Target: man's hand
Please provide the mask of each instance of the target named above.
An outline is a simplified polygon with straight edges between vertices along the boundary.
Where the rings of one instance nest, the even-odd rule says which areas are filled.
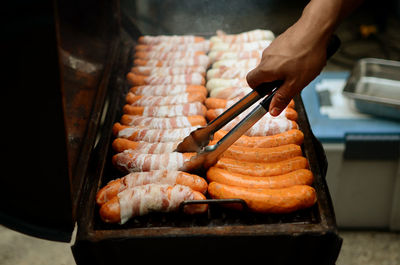
[[[349,0],[345,1],[339,0],[312,0],[305,8],[301,17],[297,22],[280,35],[264,50],[260,64],[247,74],[247,82],[253,89],[261,83],[279,80],[285,81],[273,97],[269,110],[272,116],[278,116],[294,96],[300,93],[302,89],[310,83],[321,71],[326,64],[327,58],[327,46],[329,41],[336,26],[342,18],[359,4],[360,0]]]

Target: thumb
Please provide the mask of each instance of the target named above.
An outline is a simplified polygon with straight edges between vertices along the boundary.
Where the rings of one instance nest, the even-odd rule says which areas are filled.
[[[273,116],[278,116],[287,106],[296,94],[296,91],[289,84],[289,82],[285,82],[276,92],[272,99],[269,109],[270,114]]]

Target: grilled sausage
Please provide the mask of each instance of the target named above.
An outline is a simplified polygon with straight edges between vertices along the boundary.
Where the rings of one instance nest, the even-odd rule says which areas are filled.
[[[123,114],[121,118],[121,124],[125,125],[134,126],[138,126],[145,127],[151,129],[168,129],[189,127],[198,126],[203,126],[207,124],[206,120],[202,115],[186,116],[188,117],[183,116],[168,118],[147,117],[138,115],[133,115]]]
[[[260,176],[261,177],[281,175],[300,169],[308,169],[308,162],[306,158],[302,156],[299,156],[276,162],[262,163],[243,161],[227,158],[223,158],[219,159],[215,165],[216,167],[228,170],[230,172],[246,175]]]
[[[153,96],[163,96],[176,95],[184,93],[200,93],[204,95],[205,96],[207,96],[207,90],[204,86],[196,85],[153,85],[151,86],[147,85],[145,86],[136,86],[131,88],[130,91],[131,92],[136,95]]]
[[[164,35],[152,36],[146,35],[138,38],[138,42],[141,44],[156,45],[154,44],[165,43],[177,44],[196,43],[205,41],[204,37],[189,35]]]
[[[247,87],[249,86],[246,80],[247,79],[227,79],[215,78],[213,79],[209,79],[206,84],[206,87],[208,91],[212,91],[215,89],[223,87],[223,88],[228,87]]]
[[[230,51],[211,51],[208,55],[210,58],[212,63],[219,60],[230,59],[234,59],[238,60],[245,59],[257,58],[261,58],[262,54],[262,50],[260,49],[261,50],[243,51],[238,51],[234,52]]]
[[[293,108],[287,107],[277,116],[276,117],[272,117],[268,112],[262,119],[286,118],[293,121],[297,121],[298,117],[298,114]],[[206,116],[208,121],[212,121],[220,115],[226,110],[222,108],[218,108],[212,109],[214,108],[209,108],[206,112]],[[236,120],[235,124],[244,118],[252,109],[253,108],[249,108],[249,109],[245,111],[238,115],[235,119]]]
[[[208,80],[215,78],[228,79],[234,79],[236,78],[241,79],[245,79],[247,75],[252,69],[253,68],[245,68],[225,67],[219,67],[221,68],[209,69],[206,74]]]
[[[170,117],[185,116],[189,116],[200,115],[205,116],[207,109],[201,102],[191,102],[193,103],[188,103],[177,105],[152,106],[132,106],[128,104],[124,105],[123,110],[124,114],[136,115],[140,115],[150,117]]]
[[[245,42],[235,43],[215,42],[210,44],[211,50],[212,51],[244,51],[259,50],[263,50],[269,46],[271,42],[271,41],[262,40],[260,41]],[[137,48],[141,50],[141,47]]]
[[[258,136],[260,137],[255,136],[251,137],[244,135],[241,136],[237,141],[233,143],[233,146],[257,147],[266,148],[274,147],[284,145],[290,144],[294,144],[301,145],[304,139],[304,134],[300,130],[296,129],[291,130],[278,134],[267,136]],[[227,131],[219,130],[214,135],[214,140],[219,140],[223,138],[227,133]]]
[[[218,111],[221,113],[216,113],[217,116],[221,114],[224,110],[230,107],[243,98],[239,97],[227,100],[228,99],[216,98],[210,97],[205,100],[205,104],[208,109],[222,109]],[[295,101],[291,100],[288,105],[287,108],[294,108],[295,106],[294,102]]]
[[[130,92],[128,92],[125,98],[127,103],[133,106],[153,106],[172,105],[187,104],[185,103],[199,102],[203,103],[206,98],[203,93],[185,93],[177,95],[165,96],[150,96],[136,95]]]
[[[153,183],[166,184],[173,185],[178,184],[187,186],[196,191],[200,192],[204,194],[206,192],[208,185],[204,178],[200,177],[196,175],[180,171],[155,170],[157,171],[139,172],[131,173],[121,178],[116,179],[111,181],[105,186],[97,192],[96,197],[96,203],[100,205],[104,204],[115,196],[120,192],[128,188],[132,188],[136,186],[146,185]]]
[[[187,51],[167,52],[159,52],[155,51],[151,52],[145,52],[139,51],[134,54],[134,58],[145,59],[147,60],[152,59],[164,60],[173,59],[187,58],[194,57],[199,55],[203,55],[206,53],[203,51],[187,50]]]
[[[202,74],[196,73],[185,74],[164,76],[153,75],[153,76],[138,75],[131,72],[127,73],[127,79],[130,84],[135,86],[146,85],[162,85],[177,84],[200,85],[205,85],[205,80]]]
[[[179,141],[188,136],[191,132],[200,126],[180,128],[170,129],[162,129],[164,130],[156,129],[148,129],[145,127],[130,126],[122,125],[119,123],[115,123],[113,127],[113,132],[116,137],[120,138],[124,138],[133,141],[141,141],[153,143],[154,142],[174,142]]]
[[[213,63],[212,66],[213,69],[222,67],[226,67],[245,68],[255,68],[260,63],[260,59],[258,58],[252,58],[250,59],[245,59],[241,60],[231,59],[220,60]]]
[[[167,67],[161,67],[141,66],[135,66],[131,68],[131,72],[138,75],[148,75],[146,76],[153,75],[161,76],[170,75],[177,75],[184,74],[199,73],[203,75],[204,76],[206,72],[205,68],[201,66],[195,66]]]
[[[311,185],[313,182],[313,175],[311,171],[307,169],[301,169],[290,172],[286,174],[266,177],[252,176],[229,172],[228,170],[223,169],[215,167],[211,167],[207,172],[207,180],[210,182],[215,182],[219,183],[233,186],[237,186],[249,188],[272,189],[276,189],[289,187],[295,185]]]
[[[215,199],[229,199],[236,198],[243,199],[246,203],[249,210],[258,213],[270,213],[277,214],[290,213],[302,209],[308,208],[312,206],[316,203],[316,192],[313,187],[306,185],[296,185],[285,188],[277,189],[253,189],[245,187],[231,186],[215,182],[211,182],[208,187],[208,194]],[[241,204],[230,204],[225,206],[237,209],[241,209]]]
[[[154,59],[148,60],[138,59],[134,59],[134,65],[137,66],[152,66],[156,67],[173,66],[201,66],[207,68],[210,64],[210,60],[208,56],[206,55],[200,55],[195,57],[189,58],[180,59],[160,60]]]
[[[115,167],[122,172],[126,173],[147,171],[156,170],[181,170],[185,162],[191,159],[196,153],[179,153],[177,152],[161,154],[143,154],[130,150],[125,151],[114,155],[112,159],[112,162]]]
[[[181,203],[187,200],[204,200],[205,196],[201,193],[193,190],[186,186],[177,184],[173,186],[164,184],[149,184],[126,189],[120,192],[110,200],[101,206],[99,214],[102,220],[107,223],[118,223],[123,224],[133,217],[146,215],[151,212],[173,212],[178,210]],[[206,212],[208,208],[208,204],[194,204],[190,205],[186,205],[183,210],[186,214],[198,214]]]
[[[209,51],[210,47],[211,47],[211,43],[209,40],[205,40],[205,41],[187,44],[180,44],[162,43],[154,45],[144,44],[139,44],[135,46],[135,50],[138,51],[145,51],[150,52],[148,51],[167,52],[186,51],[190,50],[199,51],[205,51],[205,52]],[[262,44],[260,44],[265,46],[265,42]],[[255,46],[253,45],[246,45],[249,46]]]
[[[261,163],[266,163],[282,161],[291,158],[298,156],[302,156],[302,151],[300,146],[295,144],[288,144],[275,147],[267,148],[248,147],[242,146],[233,145],[228,148],[222,155],[222,157],[234,159],[242,161],[254,162]],[[217,141],[212,141],[211,144],[213,144]]]
[[[263,40],[273,40],[275,37],[272,31],[268,30],[257,29],[249,31],[248,31],[237,34],[225,34],[223,33],[216,36],[211,37],[210,40],[213,43],[217,43],[221,42],[228,43],[244,43]]]
[[[113,150],[118,153],[122,152],[126,150],[133,150],[136,152],[146,154],[156,154],[169,153],[174,152],[175,149],[176,151],[177,146],[179,143],[179,141],[175,142],[155,142],[153,143],[141,141],[132,141],[127,139],[121,138],[117,138],[113,141],[112,146]]]

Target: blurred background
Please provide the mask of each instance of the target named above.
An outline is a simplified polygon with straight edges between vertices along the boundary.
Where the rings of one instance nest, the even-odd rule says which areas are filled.
[[[338,51],[328,62],[321,75],[301,92],[313,132],[323,145],[328,159],[327,181],[332,198],[340,234],[344,240],[337,264],[342,265],[362,264],[367,265],[391,265],[400,264],[400,104],[400,8],[400,0],[388,0],[374,1],[366,1],[339,26],[336,33],[342,41]],[[158,0],[142,0],[134,1],[120,0],[123,25],[137,25],[135,29],[147,35],[172,34],[194,34],[208,37],[214,35],[218,29],[230,34],[234,34],[255,29],[269,29],[277,35],[283,32],[299,18],[304,7],[309,1],[293,0],[238,0],[234,1],[222,0],[180,1]],[[0,226],[0,264],[8,265],[27,264],[60,264],[70,265],[75,264],[70,247],[70,243],[60,243],[31,237]],[[16,24],[3,24],[11,33]],[[39,8],[35,4],[29,3],[33,12]],[[63,3],[59,0],[58,7],[63,9]],[[123,34],[130,34],[124,30]]]

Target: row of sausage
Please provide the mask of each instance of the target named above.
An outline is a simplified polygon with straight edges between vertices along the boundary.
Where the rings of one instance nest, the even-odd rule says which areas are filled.
[[[203,200],[207,197],[214,198],[243,198],[251,210],[266,213],[285,213],[312,206],[316,200],[315,190],[311,186],[313,179],[307,160],[302,154],[301,146],[304,136],[296,124],[297,115],[293,101],[279,117],[273,117],[267,114],[227,150],[216,164],[208,170],[206,178],[181,171],[183,163],[196,154],[175,152],[177,144],[192,131],[212,120],[250,91],[245,79],[246,74],[257,65],[261,57],[263,49],[267,47],[274,36],[269,30],[255,30],[240,34],[230,35],[219,33],[208,40],[201,37],[191,36],[144,36],[140,38],[136,47],[134,64],[126,79],[132,86],[126,96],[126,101],[120,121],[114,124],[113,133],[115,137],[112,146],[116,153],[113,157],[113,163],[125,176],[111,181],[97,193],[96,201],[100,208],[100,215],[103,221],[123,224],[131,218],[154,211],[165,212],[176,211],[183,200]],[[213,144],[220,139],[248,113],[246,111],[215,134]],[[203,213],[207,211],[208,204],[185,205],[184,211],[189,214]]]

